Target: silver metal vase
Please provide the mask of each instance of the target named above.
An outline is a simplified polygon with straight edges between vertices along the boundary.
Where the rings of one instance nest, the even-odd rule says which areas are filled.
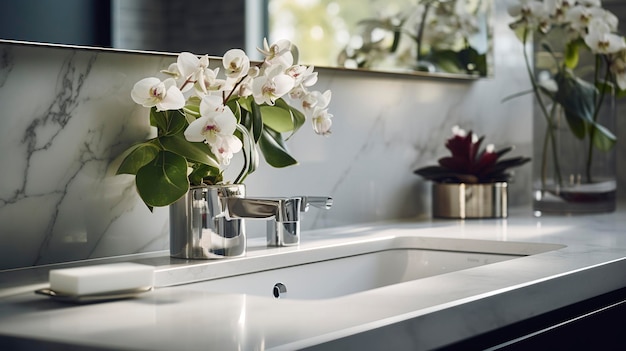
[[[479,184],[453,183],[438,183],[434,182],[432,189],[432,207],[433,217],[442,218],[471,219],[469,218],[506,218],[508,214],[507,211],[507,182],[502,182]]]
[[[186,195],[171,205],[169,209],[170,213],[170,255],[177,258],[190,259],[215,259],[244,256],[246,252],[246,237],[244,220],[239,218],[227,219],[227,198],[232,197],[245,198],[245,186],[241,183],[231,185],[207,185],[192,187]]]

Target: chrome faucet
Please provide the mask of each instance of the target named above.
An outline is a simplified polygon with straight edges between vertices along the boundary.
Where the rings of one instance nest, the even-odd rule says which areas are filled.
[[[326,209],[332,208],[332,198],[320,196],[296,196],[298,197],[275,198],[249,198],[229,197],[227,200],[227,206],[226,217],[230,219],[267,219],[267,246],[287,246],[298,245],[300,238],[300,229],[301,213],[308,211],[310,206]]]
[[[194,187],[182,198],[170,206],[170,255],[177,258],[190,259],[215,259],[242,256],[246,254],[247,243],[244,219],[267,219],[267,246],[283,246],[298,245],[300,238],[300,227],[301,213],[307,211],[310,206],[328,209],[332,206],[332,198],[303,196],[280,198],[248,198],[245,194],[245,186],[241,184],[229,185],[206,185]]]

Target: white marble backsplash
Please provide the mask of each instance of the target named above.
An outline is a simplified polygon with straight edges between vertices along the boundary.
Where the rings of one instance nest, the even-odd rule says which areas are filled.
[[[128,146],[147,137],[151,133],[146,110],[133,103],[129,95],[133,83],[168,66],[173,56],[9,44],[0,44],[0,228],[0,270],[59,262],[168,249],[168,210],[160,207],[151,214],[135,194],[133,176],[115,176],[116,158]],[[507,18],[498,18],[496,25],[495,77],[473,81],[434,79],[384,74],[371,74],[321,69],[317,90],[331,89],[334,97],[330,107],[334,117],[333,134],[328,138],[316,136],[307,125],[288,144],[300,164],[286,169],[273,169],[263,166],[247,179],[248,194],[273,196],[304,194],[333,196],[335,203],[330,211],[310,210],[303,222],[303,229],[430,215],[429,184],[412,173],[415,168],[433,163],[446,152],[444,142],[455,124],[487,136],[488,141],[499,146],[516,144],[515,154],[531,155],[531,99],[524,97],[501,104],[501,98],[528,88],[519,43],[506,27]],[[530,200],[530,165],[519,169],[511,189],[511,205],[528,204]],[[250,236],[261,236],[263,226],[249,225]]]

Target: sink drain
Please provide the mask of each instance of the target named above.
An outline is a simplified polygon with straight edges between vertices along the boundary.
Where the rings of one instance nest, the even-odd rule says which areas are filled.
[[[287,290],[286,286],[282,283],[276,283],[273,288],[273,296],[276,298],[280,298],[281,294],[285,294],[287,291]]]

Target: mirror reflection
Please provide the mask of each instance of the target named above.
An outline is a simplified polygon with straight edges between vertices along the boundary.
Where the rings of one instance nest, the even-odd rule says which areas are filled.
[[[491,51],[490,28],[492,0],[216,0],[9,0],[0,2],[0,38],[39,42],[169,52],[187,51],[220,55],[230,48],[240,47],[252,53],[265,36],[272,41],[284,38],[296,43],[302,49],[300,62],[317,66],[412,73],[416,71],[475,76],[488,76]]]
[[[437,72],[477,76],[489,76],[488,62],[491,48],[490,27],[492,4],[491,0],[372,0],[365,3],[361,0],[269,0],[269,39],[287,38],[302,47],[301,62],[313,65],[397,72]]]

